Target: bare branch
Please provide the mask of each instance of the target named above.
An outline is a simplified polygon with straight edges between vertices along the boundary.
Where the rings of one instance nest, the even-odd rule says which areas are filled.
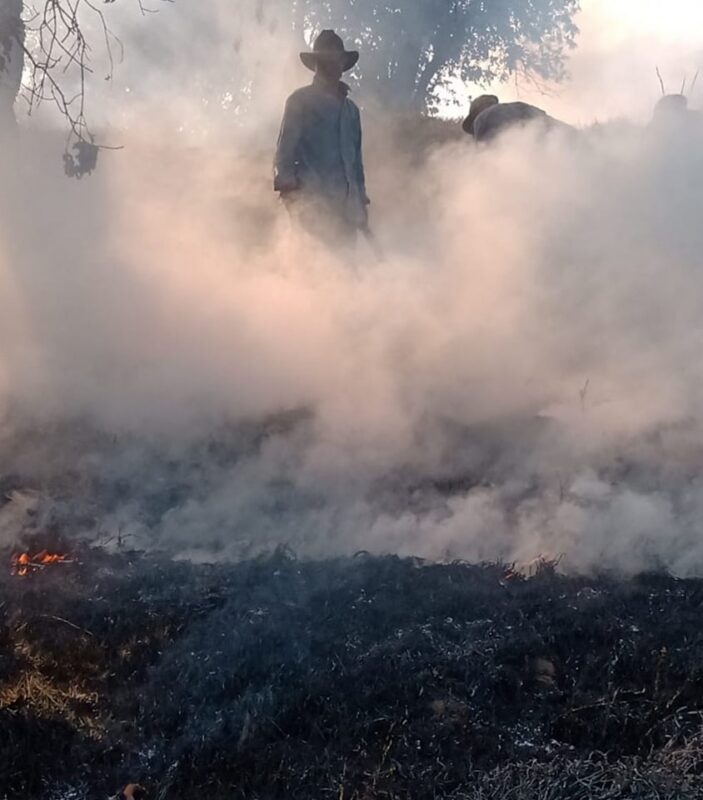
[[[698,80],[700,70],[697,70],[694,76],[691,86],[689,90],[689,96],[692,96],[694,92],[697,82],[697,78]]]
[[[86,118],[86,77],[94,72],[91,57],[92,49],[84,34],[86,14],[93,16],[98,22],[108,68],[105,80],[112,80],[116,62],[121,62],[125,54],[121,40],[110,30],[105,14],[96,0],[39,0],[38,7],[34,7],[24,26],[31,35],[31,42],[24,42],[22,46],[28,67],[29,79],[24,85],[22,95],[28,105],[29,115],[45,101],[53,103],[68,122],[71,136],[80,142],[94,143]],[[141,13],[153,13],[156,9],[145,9],[142,0],[136,0]],[[79,86],[77,92],[69,97],[67,87]],[[111,4],[117,0],[102,0]]]
[[[656,68],[656,73],[659,80],[660,86],[661,86],[662,96],[666,96],[666,90],[664,82],[660,71],[658,65]]]

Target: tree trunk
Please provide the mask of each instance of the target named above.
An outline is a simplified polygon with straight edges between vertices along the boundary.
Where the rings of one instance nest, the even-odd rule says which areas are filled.
[[[377,81],[372,89],[383,105],[413,112],[425,112],[427,108],[428,93],[437,75],[452,58],[456,56],[457,42],[454,38],[456,22],[453,6],[449,5],[433,19],[433,30],[429,37],[414,35],[418,31],[407,31],[407,35],[398,38],[390,52],[386,47],[376,50],[370,65],[366,59],[362,64],[362,71],[366,74],[367,64]],[[421,69],[421,64],[429,47],[432,47],[432,57]],[[387,60],[391,52],[394,60],[390,65]]]
[[[21,83],[24,64],[24,40],[25,32],[21,16],[22,12],[22,0],[0,0],[0,133],[14,130],[16,122],[14,112],[14,105]]]

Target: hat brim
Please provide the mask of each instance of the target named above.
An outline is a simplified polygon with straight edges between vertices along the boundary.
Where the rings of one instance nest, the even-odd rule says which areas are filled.
[[[325,54],[310,52],[300,52],[300,58],[303,64],[310,70],[315,71],[318,59],[321,55],[324,59]],[[344,56],[343,60],[342,69],[345,72],[353,68],[359,60],[359,51],[344,51],[340,54]]]
[[[499,104],[499,100],[497,96],[493,95],[483,95],[472,102],[468,115],[462,123],[462,127],[465,133],[474,136],[474,124],[479,115],[484,111],[493,106]]]

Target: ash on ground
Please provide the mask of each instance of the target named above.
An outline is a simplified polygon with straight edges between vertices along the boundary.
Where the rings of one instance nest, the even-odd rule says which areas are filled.
[[[466,798],[699,798],[703,757],[703,640],[700,629],[703,582],[651,574],[625,580],[612,576],[581,578],[561,576],[547,563],[528,579],[501,565],[433,564],[413,559],[368,556],[322,561],[300,561],[286,551],[236,564],[202,565],[133,552],[116,554],[74,545],[70,561],[21,578],[5,570],[0,582],[0,797],[44,799],[108,797],[130,782],[145,787],[146,797],[275,800],[282,798]]]

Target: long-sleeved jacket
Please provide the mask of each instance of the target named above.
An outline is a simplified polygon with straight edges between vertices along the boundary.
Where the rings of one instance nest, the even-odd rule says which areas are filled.
[[[478,141],[487,141],[491,140],[508,128],[538,120],[545,122],[548,118],[544,111],[523,102],[513,102],[511,103],[502,103],[491,106],[479,114],[474,121],[474,138]]]
[[[274,190],[282,192],[297,191],[312,196],[323,203],[327,211],[355,227],[363,227],[367,221],[367,200],[362,153],[362,135],[359,109],[348,97],[349,87],[340,82],[337,87],[330,87],[316,77],[312,84],[293,93],[287,100],[279,137],[274,170]]]
[[[545,130],[559,129],[570,130],[569,126],[553,118],[537,107],[521,102],[511,102],[492,105],[480,113],[473,122],[473,135],[477,142],[490,142],[506,130],[523,125],[535,123],[541,124]]]

